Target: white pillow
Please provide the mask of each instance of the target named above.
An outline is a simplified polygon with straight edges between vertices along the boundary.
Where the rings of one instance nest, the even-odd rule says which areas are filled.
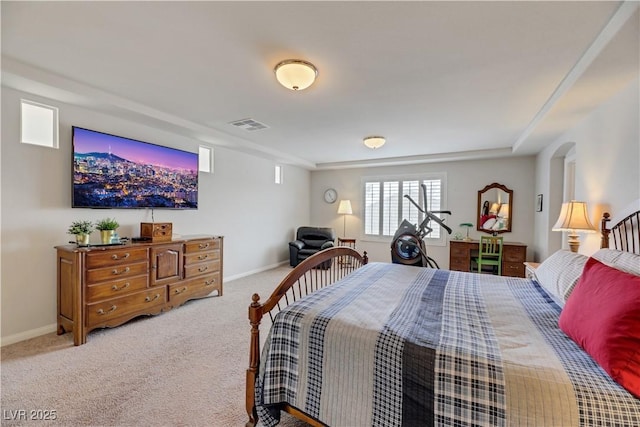
[[[496,218],[490,218],[486,220],[482,226],[483,229],[490,229],[496,224],[497,220]]]
[[[588,257],[579,253],[575,253],[565,250],[559,250],[543,261],[535,271],[535,275],[538,283],[554,296],[558,302],[563,306],[571,292],[577,283]]]
[[[614,249],[603,248],[597,251],[593,256],[593,257],[601,262],[619,270],[632,274],[640,276],[640,255],[628,252],[619,251]]]

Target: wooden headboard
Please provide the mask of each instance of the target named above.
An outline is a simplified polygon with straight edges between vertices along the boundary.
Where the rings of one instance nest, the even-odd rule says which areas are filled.
[[[637,200],[624,211],[622,215],[622,219],[618,220],[611,228],[607,228],[607,223],[611,221],[610,213],[604,213],[601,222],[601,248],[610,248],[613,241],[613,249],[633,253],[640,254],[640,200]]]

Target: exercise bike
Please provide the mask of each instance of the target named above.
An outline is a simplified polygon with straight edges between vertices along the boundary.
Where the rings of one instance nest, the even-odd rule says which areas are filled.
[[[427,254],[424,238],[430,234],[433,230],[429,225],[432,220],[439,225],[451,235],[452,229],[445,224],[443,219],[439,218],[436,214],[446,214],[451,215],[451,211],[446,210],[438,211],[428,211],[426,208],[426,185],[422,183],[423,197],[425,204],[424,208],[419,205],[408,195],[404,195],[420,212],[424,214],[424,219],[419,225],[415,225],[404,219],[394,235],[391,245],[391,253],[392,263],[396,263],[415,266],[435,268],[439,269],[437,262]]]

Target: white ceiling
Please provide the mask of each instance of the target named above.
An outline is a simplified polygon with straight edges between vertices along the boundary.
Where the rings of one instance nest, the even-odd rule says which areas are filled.
[[[639,77],[640,21],[637,2],[595,1],[515,2],[358,2],[287,2],[2,2],[2,82],[5,86],[104,111],[182,134],[205,142],[250,152],[312,169],[533,154],[562,134],[602,102]],[[289,57],[313,62],[320,71],[315,85],[296,93],[280,86],[274,78],[273,65]],[[249,133],[228,123],[247,117],[268,125],[268,129]],[[387,144],[376,151],[363,147],[362,138],[372,134],[386,136]]]

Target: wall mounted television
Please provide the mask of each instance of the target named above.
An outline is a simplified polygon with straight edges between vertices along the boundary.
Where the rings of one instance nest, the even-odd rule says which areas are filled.
[[[73,126],[72,131],[73,165],[72,208],[146,208],[197,209],[198,201],[198,154],[194,153]]]

